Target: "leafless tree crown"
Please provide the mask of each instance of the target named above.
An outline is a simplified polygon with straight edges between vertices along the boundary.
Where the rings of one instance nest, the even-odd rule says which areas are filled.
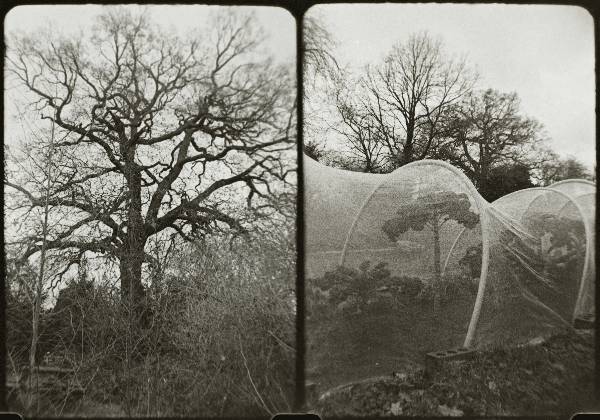
[[[74,251],[73,263],[87,251],[110,254],[120,260],[123,289],[139,287],[142,263],[151,259],[144,251],[148,238],[163,232],[175,233],[186,239],[223,229],[247,232],[251,217],[270,216],[278,210],[276,197],[283,192],[293,170],[289,162],[289,151],[295,142],[294,85],[290,69],[259,57],[255,52],[260,40],[253,17],[233,14],[215,16],[213,27],[205,29],[203,36],[183,37],[163,31],[145,14],[133,14],[117,7],[100,16],[93,30],[76,39],[48,37],[40,39],[25,35],[12,36],[8,41],[7,58],[9,76],[16,80],[28,101],[29,111],[55,125],[58,140],[51,145],[56,151],[51,165],[55,173],[48,202],[55,210],[57,226],[47,244],[49,249]],[[44,205],[39,179],[7,171],[4,184],[19,193],[25,205],[34,208]],[[34,233],[23,240],[22,258],[27,258],[40,250],[39,238]],[[247,211],[236,204],[245,194]]]

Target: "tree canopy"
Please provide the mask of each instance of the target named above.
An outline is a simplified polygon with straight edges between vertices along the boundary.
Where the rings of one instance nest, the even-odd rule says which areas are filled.
[[[459,103],[452,107],[451,114],[444,132],[450,145],[439,155],[463,170],[480,191],[489,184],[489,178],[493,169],[499,166],[510,164],[524,165],[531,168],[538,146],[542,145],[542,127],[537,121],[523,116],[519,109],[519,99],[516,93],[506,94],[490,89],[480,92],[472,92]]]
[[[293,194],[294,170],[291,160],[295,139],[295,96],[292,69],[259,55],[260,35],[254,17],[232,13],[218,14],[202,32],[185,37],[165,31],[145,14],[134,14],[123,8],[114,8],[99,16],[94,29],[77,37],[46,36],[42,39],[25,34],[12,35],[7,42],[7,72],[23,96],[27,112],[53,126],[57,135],[53,142],[43,135],[38,145],[41,151],[53,148],[53,160],[43,162],[41,152],[26,152],[27,161],[12,164],[34,168],[42,163],[53,170],[47,202],[52,207],[51,232],[47,245],[49,249],[73,253],[67,264],[77,263],[86,252],[103,253],[119,261],[122,294],[140,296],[143,263],[152,263],[152,256],[145,250],[150,238],[178,236],[188,240],[221,231],[248,232],[257,219],[276,218],[282,208],[281,199]],[[11,170],[9,161],[4,184],[14,192],[14,207],[24,214],[45,205],[41,170]],[[30,232],[13,243],[21,248],[20,257],[23,261],[41,250],[40,233]]]
[[[532,172],[526,164],[519,163],[509,164],[511,163],[493,167],[490,171],[489,175],[485,184],[481,185],[479,192],[487,201],[491,202],[503,196],[515,191],[527,188],[531,188],[536,186],[532,181]]]
[[[560,158],[556,153],[551,153],[548,159],[541,163],[537,172],[537,176],[540,186],[547,186],[560,181],[570,179],[584,179],[593,180],[593,174],[579,161],[573,157]]]
[[[421,231],[427,228],[433,232],[434,272],[436,280],[441,279],[440,254],[440,230],[445,223],[452,220],[467,228],[471,229],[479,223],[479,215],[471,210],[471,203],[466,193],[457,193],[449,191],[433,192],[421,195],[414,200],[400,206],[397,211],[397,217],[385,221],[382,226],[382,230],[390,240],[395,241],[404,233],[410,230]]]
[[[327,29],[322,20],[318,16],[312,15],[304,17],[303,24],[303,64],[306,78],[308,82],[314,83],[317,77],[331,78],[335,78],[339,69],[337,61],[332,50],[336,43],[332,35]]]
[[[439,126],[448,107],[470,91],[476,78],[464,59],[449,56],[444,53],[441,40],[432,38],[427,32],[411,35],[406,41],[395,44],[382,63],[365,68],[364,75],[355,82],[350,82],[347,77],[340,80],[336,103],[341,120],[340,132],[366,161],[370,168],[376,169],[375,161],[385,161],[392,170],[409,162],[426,158],[438,138]]]
[[[425,159],[436,159],[448,162],[462,170],[486,199],[491,200],[516,190],[537,185],[543,186],[567,178],[593,178],[588,168],[574,158],[561,158],[549,148],[547,135],[542,124],[523,112],[518,94],[480,86],[478,75],[465,57],[450,54],[441,40],[423,32],[413,34],[396,42],[381,61],[357,69],[338,61],[336,74],[319,88],[327,93],[319,100],[304,100],[312,111],[307,114],[305,136],[312,152],[315,145],[321,145],[320,159],[327,164],[347,169],[372,173],[388,173],[410,162]],[[305,79],[311,80],[312,75],[305,75]]]
[[[435,192],[421,195],[416,199],[399,207],[397,211],[398,217],[388,220],[383,224],[382,229],[391,241],[396,241],[400,235],[410,230],[417,231],[421,231],[426,228],[440,227],[449,220],[453,220],[468,228],[473,228],[479,221],[479,216],[470,210],[471,204],[466,193],[456,193],[449,191]]]

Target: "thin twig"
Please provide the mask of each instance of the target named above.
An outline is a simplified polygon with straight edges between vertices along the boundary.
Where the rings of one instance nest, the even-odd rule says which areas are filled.
[[[243,351],[241,339],[239,335],[238,334],[238,339],[240,347],[240,352],[242,356],[244,365],[246,369],[249,380],[255,392],[261,403],[264,410],[271,416],[274,414],[266,405],[262,397],[258,391],[255,385],[248,367],[246,358]]]
[[[277,342],[281,344],[285,347],[292,351],[295,351],[294,347],[289,344],[285,342],[274,334],[272,331],[268,330],[267,331]]]

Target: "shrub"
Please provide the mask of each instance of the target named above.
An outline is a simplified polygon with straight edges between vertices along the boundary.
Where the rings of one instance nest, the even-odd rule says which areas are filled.
[[[74,369],[74,376],[85,388],[84,397],[73,405],[65,405],[58,401],[43,411],[49,415],[65,414],[103,416],[104,409],[130,416],[260,416],[291,410],[295,391],[295,317],[294,274],[295,252],[288,238],[275,238],[270,242],[260,238],[223,247],[223,241],[208,241],[201,245],[179,249],[165,264],[165,269],[147,285],[142,311],[134,311],[120,301],[120,291],[112,285],[115,279],[100,282],[87,279],[74,281],[62,289],[53,309],[43,314],[42,320],[49,325],[50,345],[42,346],[53,356],[60,356],[60,364]],[[9,309],[12,331],[28,331],[30,320],[25,306],[14,303]],[[20,365],[26,362],[29,342],[16,334],[8,344],[9,352],[26,354]]]
[[[357,302],[359,308],[365,306],[369,301],[382,304],[382,294],[378,293],[378,289],[385,286],[396,298],[407,297],[412,298],[417,296],[423,288],[423,283],[419,278],[405,276],[397,277],[392,275],[385,262],[380,262],[372,266],[371,261],[364,261],[357,269],[341,266],[330,272],[326,272],[321,278],[307,280],[307,312],[309,318],[318,315],[325,316],[343,302],[352,301]],[[324,302],[321,295],[323,289],[329,294],[329,300]]]
[[[398,279],[398,283],[400,286],[400,292],[406,296],[410,297],[414,297],[418,295],[421,291],[423,287],[423,282],[419,278],[413,277],[403,276]]]

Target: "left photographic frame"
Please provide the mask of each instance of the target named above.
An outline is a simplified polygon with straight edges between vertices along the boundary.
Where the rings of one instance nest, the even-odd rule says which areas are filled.
[[[296,201],[297,197],[296,20],[287,10],[276,7],[176,5],[172,6],[35,5],[12,8],[5,17],[4,132],[4,198],[7,408],[27,416],[126,417],[132,416],[261,417],[293,411],[296,394]]]

